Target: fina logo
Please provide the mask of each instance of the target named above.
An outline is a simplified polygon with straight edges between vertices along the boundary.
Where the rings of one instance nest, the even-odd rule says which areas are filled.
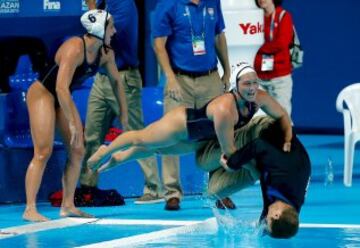
[[[48,0],[44,0],[43,5],[44,12],[45,11],[60,11],[61,9],[61,3],[60,1]]]

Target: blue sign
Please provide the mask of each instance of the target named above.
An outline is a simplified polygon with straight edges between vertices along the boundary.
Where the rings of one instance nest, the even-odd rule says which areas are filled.
[[[18,0],[0,0],[0,14],[10,14],[19,13],[20,11],[20,1]]]
[[[43,8],[44,12],[61,12],[61,2],[58,0],[43,0]]]
[[[84,12],[88,10],[85,0],[0,0],[0,18],[19,17],[36,17],[59,16],[81,16]]]

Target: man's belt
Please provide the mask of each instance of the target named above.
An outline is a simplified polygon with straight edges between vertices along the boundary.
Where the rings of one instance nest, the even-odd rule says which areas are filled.
[[[196,72],[192,72],[179,69],[173,69],[174,73],[177,74],[184,75],[189,77],[194,78],[210,75],[212,73],[218,70],[216,66],[215,68],[206,71]]]
[[[119,67],[118,70],[119,71],[121,71],[134,70],[139,68],[136,66],[121,66],[123,67]],[[99,73],[102,75],[107,75],[107,74],[104,70],[100,70]]]
[[[118,68],[119,71],[123,71],[132,70],[138,69],[138,67],[136,66],[132,66],[124,65],[126,66],[122,66]]]

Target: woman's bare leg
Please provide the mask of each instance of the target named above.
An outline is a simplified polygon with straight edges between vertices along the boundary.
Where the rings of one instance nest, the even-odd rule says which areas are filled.
[[[65,217],[71,216],[72,217],[84,217],[89,218],[93,216],[83,212],[76,208],[74,202],[75,191],[78,180],[80,175],[81,165],[85,150],[83,145],[84,143],[82,139],[81,146],[77,147],[70,145],[71,138],[71,134],[69,128],[69,124],[61,108],[59,108],[56,113],[56,117],[57,121],[56,123],[57,127],[60,131],[63,138],[64,143],[66,147],[68,156],[62,180],[63,188],[63,198],[60,212],[60,216]],[[77,128],[80,128],[82,132],[82,126]],[[83,139],[83,136],[80,137]]]
[[[106,171],[114,167],[130,161],[149,157],[154,155],[155,151],[153,150],[142,147],[132,147],[128,149],[123,151],[119,151],[112,154],[109,160],[101,166],[98,170],[99,173],[105,171]],[[106,145],[102,147],[106,149]]]
[[[25,180],[26,192],[26,208],[24,212],[23,217],[25,220],[38,222],[39,221],[46,221],[49,219],[38,213],[36,206],[36,197],[39,189],[46,164],[52,152],[55,126],[55,117],[54,100],[51,94],[41,85],[37,82],[30,87],[27,96],[27,103],[29,114],[32,138],[34,146],[34,155],[28,167]]]
[[[89,168],[98,169],[109,158],[111,154],[120,150],[128,149],[129,147],[136,146],[152,150],[162,147],[166,147],[178,143],[178,142],[187,138],[185,107],[180,107],[171,111],[159,120],[151,124],[142,130],[125,132],[118,137],[108,146],[102,146],[92,155],[88,161]]]

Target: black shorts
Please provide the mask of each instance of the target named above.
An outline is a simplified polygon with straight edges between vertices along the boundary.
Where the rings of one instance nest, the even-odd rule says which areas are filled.
[[[206,115],[206,108],[198,109],[187,108],[186,110],[187,118],[187,122],[188,140],[191,141],[199,141],[208,140],[216,138],[216,135],[213,121],[209,120]]]

